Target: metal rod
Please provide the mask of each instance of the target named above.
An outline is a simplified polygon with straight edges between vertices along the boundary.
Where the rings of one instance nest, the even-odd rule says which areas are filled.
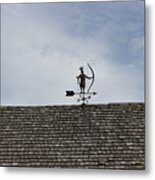
[[[73,93],[77,95],[78,95],[82,94],[80,95],[87,95],[91,94],[96,95],[98,93],[94,92],[81,92],[83,93],[79,92],[81,93],[75,92]]]

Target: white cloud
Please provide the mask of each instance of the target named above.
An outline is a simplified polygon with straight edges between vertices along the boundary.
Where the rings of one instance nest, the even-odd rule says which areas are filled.
[[[54,14],[52,15],[41,6],[37,9],[28,6],[20,5],[3,5],[2,8],[2,104],[58,104],[75,103],[74,99],[69,99],[65,97],[65,90],[72,89],[77,90],[76,77],[80,65],[85,66],[87,74],[89,71],[86,65],[88,61],[96,71],[96,80],[93,89],[94,90],[98,91],[98,95],[91,101],[93,102],[100,103],[118,101],[143,101],[143,90],[139,89],[143,86],[142,72],[137,70],[135,66],[130,67],[113,61],[113,51],[107,45],[107,40],[105,43],[99,40],[105,35],[101,33],[102,25],[104,27],[104,23],[100,25],[98,32],[100,33],[92,36],[76,35],[72,32],[68,33],[66,30],[65,22],[59,22],[54,18]],[[140,40],[138,39],[130,43],[135,49],[138,48],[144,49],[139,44]],[[87,17],[85,13],[85,20],[79,21],[78,27],[73,28],[81,28],[81,32],[85,26],[85,21],[87,21]],[[72,26],[74,21],[70,13],[70,21],[66,22],[68,26]],[[48,17],[46,22],[44,17]],[[107,32],[106,28],[103,32]],[[64,14],[58,14],[62,16]]]

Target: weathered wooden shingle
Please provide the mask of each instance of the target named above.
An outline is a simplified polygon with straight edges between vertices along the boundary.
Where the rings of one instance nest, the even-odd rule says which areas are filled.
[[[46,106],[26,107],[0,106],[0,165],[3,166],[40,167],[53,167],[76,168],[86,168],[109,169],[145,169],[145,124],[144,120],[145,114],[145,108],[144,103],[115,103],[117,104],[99,105],[94,105],[78,106],[74,105],[62,106]]]

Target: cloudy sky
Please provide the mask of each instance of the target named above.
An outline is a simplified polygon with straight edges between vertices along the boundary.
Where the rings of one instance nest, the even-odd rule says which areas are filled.
[[[58,3],[22,4],[3,4],[1,7],[1,105],[31,105],[76,104],[77,97],[73,97],[69,98],[65,97],[65,90],[79,90],[76,80],[76,76],[80,73],[78,69],[83,66],[87,75],[92,76],[87,66],[87,62],[92,66],[95,72],[95,81],[91,91],[98,91],[97,95],[92,97],[90,103],[130,102],[137,101],[144,101],[144,1],[136,1],[100,2]]]

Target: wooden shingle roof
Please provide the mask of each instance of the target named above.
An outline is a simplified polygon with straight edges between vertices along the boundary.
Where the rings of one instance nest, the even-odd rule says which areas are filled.
[[[145,113],[145,107],[144,103],[117,103],[115,104],[111,104],[103,105],[105,104],[79,106],[75,105],[55,106],[33,106],[29,107],[21,106],[0,106],[0,166],[10,166],[33,167],[52,167],[75,168],[115,169],[145,169],[145,123],[144,119]]]

